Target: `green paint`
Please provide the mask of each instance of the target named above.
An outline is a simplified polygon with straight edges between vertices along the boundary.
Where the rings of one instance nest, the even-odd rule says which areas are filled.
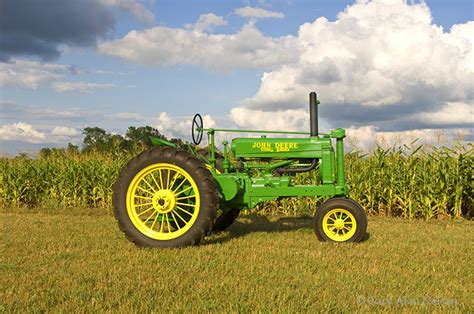
[[[343,196],[347,194],[347,187],[344,185],[328,184],[318,185],[293,185],[290,176],[280,176],[264,175],[260,177],[254,177],[244,173],[237,173],[233,174],[217,174],[215,177],[218,188],[223,197],[221,201],[221,207],[226,208],[251,208],[264,201],[276,199],[280,197],[307,196]]]
[[[174,143],[161,139],[157,137],[150,137],[150,140],[153,146],[157,147],[161,146],[165,146],[176,147],[176,145]]]
[[[264,135],[258,138],[234,138],[230,145],[230,153],[234,162],[229,161],[228,142],[224,141],[224,155],[223,165],[224,173],[217,173],[214,154],[215,148],[215,132],[241,132],[266,134],[273,133],[309,135],[305,132],[290,132],[247,130],[215,129],[201,129],[208,133],[209,153],[209,162],[221,196],[221,208],[225,210],[229,208],[251,208],[264,201],[276,199],[280,197],[313,196],[346,196],[348,192],[344,176],[344,161],[343,140],[346,130],[339,128],[320,136],[289,138],[285,137],[268,138]],[[281,167],[295,169],[307,167],[313,159],[317,159],[321,185],[311,185],[305,186],[292,184],[291,175],[284,175],[278,176],[274,171]],[[335,139],[336,145],[336,152],[334,150],[331,139]],[[241,160],[241,167],[237,166],[236,159]]]
[[[232,141],[231,147],[231,151],[235,157],[240,158],[308,158],[321,158],[325,151],[332,151],[331,138],[308,137],[306,138],[237,138]]]
[[[251,208],[264,201],[276,199],[280,197],[313,196],[346,196],[348,192],[344,175],[344,149],[343,140],[345,136],[345,130],[340,128],[333,130],[329,133],[318,133],[318,136],[312,136],[307,132],[278,131],[262,130],[243,130],[208,128],[197,128],[196,131],[207,132],[210,153],[208,162],[212,168],[212,173],[219,190],[221,201],[220,208],[224,210],[231,208]],[[236,138],[231,141],[229,150],[227,141],[223,141],[224,153],[224,159],[222,163],[223,173],[218,173],[216,169],[215,150],[215,132],[252,133],[257,133],[262,135],[256,138]],[[319,179],[320,185],[293,185],[292,180],[292,172],[287,170],[301,169],[307,171],[313,160],[317,160],[316,166],[310,171],[319,171]],[[266,134],[305,135],[308,137],[285,137],[267,138]],[[336,151],[333,147],[333,140],[336,144]],[[286,170],[278,172],[279,167]]]
[[[221,175],[216,175],[215,177],[218,188],[219,191],[222,196],[222,199],[227,202],[228,201],[232,201],[237,195],[238,194],[241,187],[235,177],[236,176],[223,174]]]

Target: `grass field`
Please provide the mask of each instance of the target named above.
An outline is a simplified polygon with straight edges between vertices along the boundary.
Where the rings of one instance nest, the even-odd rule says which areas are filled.
[[[204,311],[234,312],[239,311],[266,311],[309,312],[325,310],[338,311],[459,311],[468,312],[474,310],[474,279],[472,265],[474,258],[474,222],[463,220],[405,220],[397,218],[369,217],[368,239],[360,244],[335,244],[318,242],[310,226],[310,219],[272,216],[244,215],[226,232],[208,237],[202,245],[183,249],[138,249],[125,240],[110,214],[92,209],[67,211],[66,210],[12,210],[0,212],[1,247],[0,262],[0,312],[42,312],[149,311],[161,312]]]

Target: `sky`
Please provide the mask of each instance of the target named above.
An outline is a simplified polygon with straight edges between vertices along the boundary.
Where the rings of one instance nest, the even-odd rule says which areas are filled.
[[[308,93],[315,90],[320,100],[320,128],[322,132],[341,127],[346,128],[349,139],[355,146],[372,147],[376,141],[397,142],[419,138],[425,142],[450,141],[461,138],[468,142],[474,140],[474,62],[473,53],[474,31],[474,2],[461,0],[406,1],[392,0],[360,1],[326,0],[247,1],[95,0],[0,0],[0,154],[14,155],[19,152],[34,152],[41,147],[60,147],[71,143],[81,145],[83,127],[97,126],[114,133],[124,134],[128,126],[151,125],[167,136],[190,140],[191,117],[198,112],[203,115],[205,126],[211,127],[305,131],[309,130],[308,111]]]

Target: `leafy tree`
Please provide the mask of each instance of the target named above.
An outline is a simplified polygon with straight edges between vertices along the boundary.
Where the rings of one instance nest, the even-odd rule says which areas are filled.
[[[84,136],[83,145],[83,152],[87,152],[96,150],[102,152],[110,151],[112,147],[112,135],[106,132],[105,130],[98,127],[86,127],[83,131]]]
[[[135,145],[141,145],[147,147],[152,147],[151,140],[150,142],[150,137],[157,137],[161,139],[167,140],[166,137],[161,134],[157,129],[150,126],[138,127],[130,126],[125,134],[125,138],[130,141],[132,146]]]
[[[152,148],[153,146],[149,137],[156,137],[165,140],[169,140],[156,129],[150,126],[146,126],[140,127],[130,126],[127,130],[124,138],[122,135],[109,133],[98,127],[86,127],[83,131],[84,136],[83,145],[83,149],[82,151],[86,153],[91,151],[106,152],[113,152],[118,153],[121,151],[137,151],[148,148]],[[181,147],[186,144],[180,139],[173,139],[170,141]],[[46,150],[43,154],[47,155],[49,154]],[[67,148],[73,150],[73,147]]]

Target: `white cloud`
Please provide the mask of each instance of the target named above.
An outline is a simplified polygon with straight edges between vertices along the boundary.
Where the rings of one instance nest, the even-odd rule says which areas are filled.
[[[68,73],[69,73],[75,70],[71,67],[66,65],[45,63],[18,59],[14,59],[9,63],[0,63],[0,86],[21,87],[32,89],[37,89],[40,83],[59,79],[63,77]]]
[[[146,119],[143,115],[137,113],[129,112],[121,112],[110,115],[110,117],[113,119],[123,120],[130,121],[142,121]]]
[[[307,111],[299,109],[295,110],[271,111],[254,110],[242,107],[232,108],[230,115],[231,119],[238,127],[246,129],[274,130],[281,131],[305,131],[309,130],[309,116]]]
[[[79,136],[81,133],[81,132],[74,128],[67,127],[63,126],[56,126],[52,129],[51,133],[53,136],[62,137],[66,137],[66,138]]]
[[[0,141],[14,141],[35,144],[59,143],[64,144],[68,142],[77,142],[79,136],[81,136],[81,132],[74,128],[63,126],[59,126],[43,128],[39,128],[33,125],[23,122],[18,122],[12,124],[0,125]]]
[[[117,87],[117,85],[109,83],[101,83],[79,82],[57,82],[52,85],[52,87],[58,92],[74,91],[81,92],[88,92],[91,90],[96,89],[100,89]]]
[[[23,122],[13,123],[15,124],[5,125],[0,125],[0,140],[5,141],[20,141],[30,143],[44,143],[47,139],[46,134],[38,130],[31,125]]]
[[[420,120],[428,121],[430,123],[441,126],[458,125],[464,124],[468,127],[474,127],[474,108],[473,103],[469,104],[461,102],[447,102],[445,106],[438,111],[434,112],[424,112],[419,115]]]
[[[175,28],[157,27],[139,31],[131,31],[122,39],[103,43],[98,47],[101,52],[145,65],[170,66],[181,64],[191,64],[214,70],[226,71],[241,68],[259,68],[267,70],[262,76],[260,87],[256,94],[246,99],[231,112],[231,119],[240,126],[265,126],[269,125],[267,112],[274,112],[278,123],[274,125],[286,130],[301,129],[303,113],[307,111],[307,98],[310,91],[316,90],[322,103],[320,108],[322,125],[327,121],[334,127],[362,126],[369,125],[384,130],[391,130],[448,127],[464,127],[468,124],[474,97],[474,56],[473,52],[474,34],[474,21],[455,25],[447,32],[433,23],[429,7],[423,2],[406,2],[402,0],[383,0],[361,1],[349,6],[332,21],[322,17],[300,26],[297,36],[274,38],[263,35],[251,21],[235,34],[208,34],[197,31]],[[241,14],[253,17],[250,11]]]
[[[216,15],[212,13],[208,13],[199,16],[198,21],[194,24],[189,24],[185,25],[185,28],[194,30],[198,32],[207,32],[211,31],[217,26],[224,26],[228,24],[226,20],[222,17]]]
[[[159,130],[159,132],[169,138],[182,138],[180,139],[191,141],[192,118],[188,117],[173,117],[165,112],[161,112],[157,118],[155,127]],[[203,123],[204,128],[212,128],[216,126],[215,120],[209,115],[202,115]],[[206,141],[206,136],[203,136],[203,145]]]
[[[227,71],[238,68],[268,68],[278,65],[292,63],[298,61],[292,36],[276,38],[266,37],[257,29],[253,23],[248,23],[237,33],[228,35],[224,34],[208,34],[180,28],[156,27],[139,31],[132,30],[122,39],[106,42],[99,45],[99,52],[119,57],[126,60],[145,65],[166,66],[171,66],[179,64],[187,64],[196,65],[215,70]]]
[[[233,12],[236,14],[242,17],[255,18],[260,18],[258,19],[267,18],[284,18],[284,14],[280,12],[269,11],[264,9],[247,6],[239,8],[238,8]]]
[[[421,144],[442,145],[448,145],[454,141],[463,139],[471,134],[470,129],[456,129],[445,131],[438,129],[418,129],[403,131],[398,131],[386,132],[378,131],[376,127],[372,126],[366,126],[362,127],[351,127],[346,130],[347,139],[345,144],[349,144],[351,147],[364,150],[371,150],[377,144],[386,148],[396,146],[396,147],[405,145],[409,147],[413,145],[416,146]]]
[[[146,8],[143,4],[138,1],[134,0],[98,0],[103,4],[119,8],[128,11],[140,21],[146,24],[152,24],[154,21],[154,16],[152,12]]]
[[[474,94],[474,66],[473,61],[474,21],[453,26],[449,32],[444,32],[442,28],[433,24],[430,10],[424,2],[412,4],[394,0],[360,1],[350,6],[332,22],[323,17],[300,27],[294,46],[299,56],[298,62],[277,66],[262,75],[260,88],[255,95],[244,100],[241,106],[247,110],[277,111],[307,108],[307,94],[315,89],[321,97],[321,114],[335,126],[372,125],[386,129],[413,129],[422,124],[426,128],[449,124],[453,127],[465,125],[472,110]],[[459,113],[449,112],[460,109]],[[287,128],[295,128],[294,123]]]
[[[159,132],[167,137],[172,138],[184,138],[182,139],[188,138],[191,131],[191,120],[187,119],[172,117],[166,112],[161,112],[157,118],[155,127],[159,130]]]

